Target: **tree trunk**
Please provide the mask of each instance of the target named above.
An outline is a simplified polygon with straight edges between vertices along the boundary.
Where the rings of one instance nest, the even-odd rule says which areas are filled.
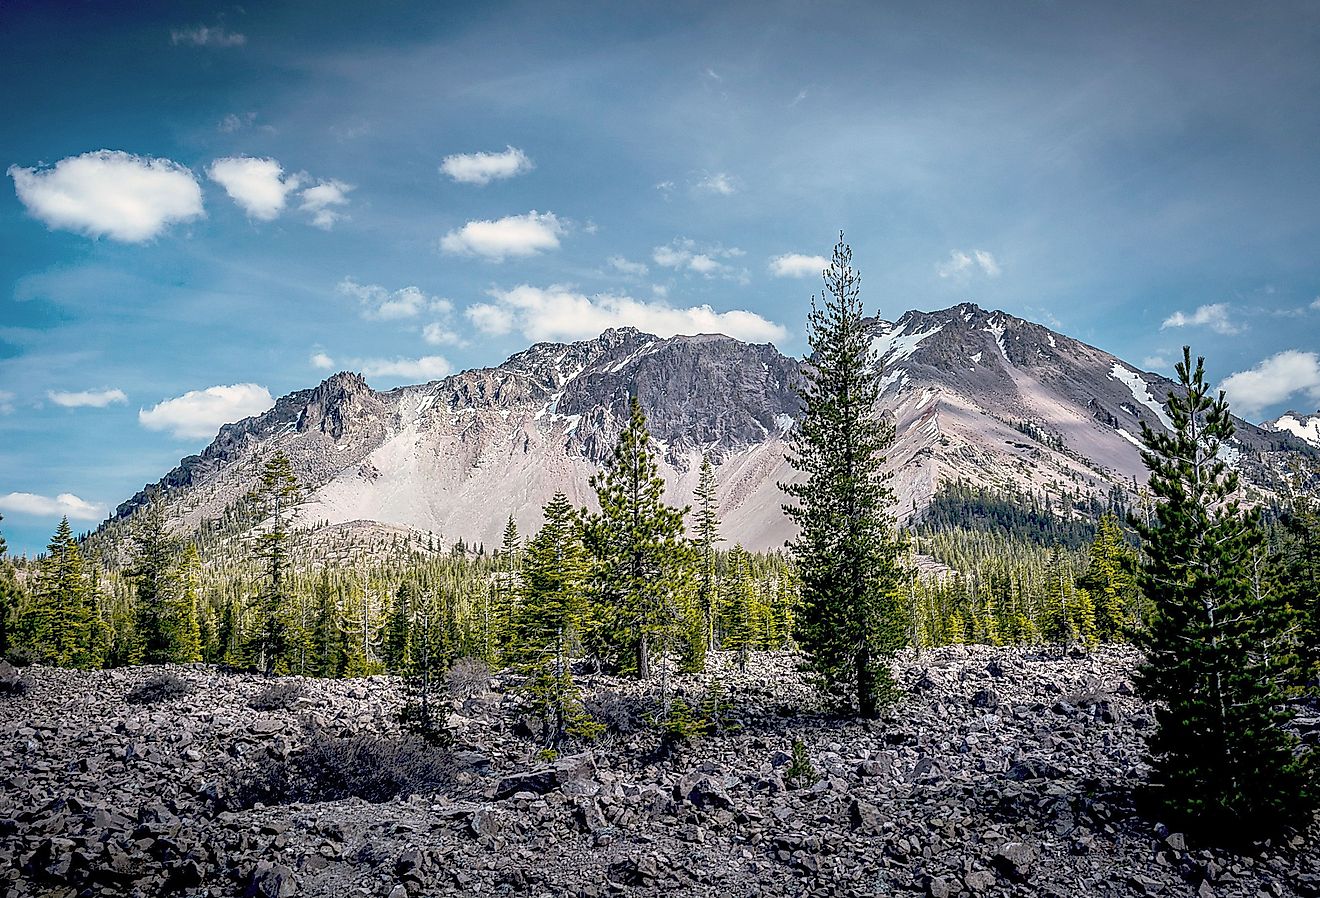
[[[857,687],[857,694],[860,717],[870,719],[878,717],[878,702],[871,650],[868,645],[863,644],[856,653]]]
[[[649,680],[651,676],[650,663],[648,634],[643,631],[639,636],[637,644],[637,668],[639,678],[643,680]]]

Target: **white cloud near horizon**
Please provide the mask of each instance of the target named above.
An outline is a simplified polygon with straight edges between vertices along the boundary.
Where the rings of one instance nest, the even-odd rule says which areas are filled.
[[[190,391],[180,396],[165,400],[148,409],[140,409],[138,415],[140,424],[149,430],[166,431],[176,438],[187,439],[214,437],[222,425],[265,412],[274,405],[273,397],[265,387],[251,382],[229,385],[219,385],[200,390]]]
[[[992,252],[980,249],[974,249],[969,252],[955,249],[950,251],[949,258],[935,267],[939,278],[963,280],[978,272],[989,278],[997,278],[1003,271]]]
[[[98,391],[91,390],[79,391],[47,391],[47,398],[57,405],[68,408],[89,407],[103,408],[113,403],[127,403],[127,395],[117,387]]]
[[[445,357],[432,355],[413,359],[405,358],[384,359],[374,358],[358,360],[356,364],[367,377],[399,378],[412,382],[426,382],[443,378],[452,371],[452,367]]]
[[[321,370],[328,370],[333,368],[335,364],[333,358],[323,351],[317,351],[312,354],[309,359],[310,364],[315,368]]]
[[[341,295],[355,298],[360,304],[362,317],[371,320],[401,320],[415,317],[425,312],[431,312],[446,316],[453,313],[453,304],[447,299],[430,296],[415,285],[392,290],[378,284],[360,284],[349,276],[340,281],[336,288]]]
[[[61,516],[76,520],[100,521],[106,514],[106,505],[89,502],[71,493],[62,493],[54,497],[25,492],[11,492],[0,497],[0,510],[14,514],[42,517]]]
[[[644,276],[649,272],[649,268],[645,263],[637,262],[633,262],[621,256],[610,256],[608,260],[609,265],[617,271],[624,274],[635,276]]]
[[[303,181],[299,174],[285,174],[282,166],[276,159],[239,156],[219,158],[213,161],[207,170],[208,177],[222,187],[231,199],[237,203],[250,218],[267,221],[276,219],[286,208],[288,194],[298,189]]]
[[[718,333],[753,342],[781,340],[788,334],[783,327],[749,310],[716,311],[708,305],[678,308],[663,302],[639,300],[625,295],[601,294],[590,296],[563,285],[553,285],[544,289],[524,284],[509,290],[491,290],[490,295],[495,302],[474,304],[466,310],[467,317],[478,330],[490,335],[503,335],[515,331],[533,341],[589,339],[612,327],[632,326],[661,338],[681,334]]]
[[[525,257],[560,248],[560,236],[565,234],[567,229],[552,212],[540,213],[534,210],[524,215],[509,216],[496,220],[476,220],[467,222],[463,227],[449,232],[440,240],[440,248],[447,253],[462,255],[478,255],[493,261],[501,261],[510,257]]]
[[[710,278],[716,275],[745,284],[749,281],[749,276],[745,269],[738,268],[723,261],[743,256],[744,251],[736,247],[725,248],[719,245],[701,246],[691,239],[679,237],[666,245],[654,247],[651,258],[656,265],[677,270],[687,270]]]
[[[51,166],[26,168],[11,164],[6,173],[14,180],[16,193],[28,212],[52,229],[68,230],[94,238],[105,237],[122,242],[139,243],[153,239],[173,223],[189,221],[204,216],[202,190],[191,170],[173,161],[102,149],[63,159]]]
[[[829,266],[829,261],[822,256],[796,253],[786,253],[772,258],[769,263],[769,268],[773,276],[783,278],[798,278],[814,275],[820,275],[823,270]]]
[[[1255,416],[1269,406],[1288,401],[1297,396],[1305,397],[1312,401],[1320,401],[1320,354],[1295,350],[1285,350],[1267,358],[1251,369],[1233,374],[1226,378],[1220,386],[1227,396],[1235,413],[1244,416]]]
[[[197,46],[236,47],[246,44],[246,34],[228,31],[222,27],[197,26],[191,28],[171,29],[171,43],[175,45],[185,44]]]
[[[535,167],[533,161],[520,149],[508,146],[505,151],[497,153],[479,152],[467,154],[452,154],[444,157],[439,170],[456,182],[483,186],[494,180],[510,178],[530,171]]]
[[[1200,306],[1190,314],[1180,311],[1176,311],[1164,320],[1161,326],[1161,330],[1173,327],[1178,328],[1190,326],[1206,326],[1218,334],[1231,335],[1241,333],[1242,328],[1231,320],[1229,307],[1225,302]]]

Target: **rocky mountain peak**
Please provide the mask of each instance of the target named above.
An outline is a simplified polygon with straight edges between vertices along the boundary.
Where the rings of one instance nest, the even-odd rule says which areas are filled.
[[[371,389],[361,374],[346,371],[334,374],[307,393],[304,405],[296,423],[296,429],[300,434],[316,428],[335,439],[339,439],[353,422],[374,411],[383,411],[384,406],[376,392]]]
[[[1320,409],[1313,414],[1305,414],[1290,410],[1277,418],[1269,421],[1262,422],[1261,426],[1263,430],[1282,433],[1289,433],[1313,446],[1320,447]]]

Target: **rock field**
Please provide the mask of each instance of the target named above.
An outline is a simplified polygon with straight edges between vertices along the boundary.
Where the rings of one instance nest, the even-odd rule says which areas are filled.
[[[695,701],[716,678],[728,703],[724,731],[665,752],[641,717],[659,688],[599,676],[578,678],[592,707],[614,727],[590,749],[544,760],[524,734],[524,704],[511,679],[499,674],[451,704],[455,743],[443,787],[374,804],[358,799],[240,808],[231,796],[254,770],[301,753],[312,735],[396,734],[400,687],[396,679],[297,680],[289,707],[258,711],[251,704],[273,681],[199,666],[171,668],[192,690],[153,704],[130,704],[126,697],[163,668],[85,672],[35,668],[20,672],[28,687],[0,697],[0,893],[17,896],[131,895],[378,896],[464,895],[599,896],[638,894],[746,896],[866,895],[1167,896],[1320,896],[1320,836],[1317,829],[1249,858],[1204,850],[1135,811],[1132,790],[1142,777],[1142,745],[1153,718],[1128,687],[1133,652],[1106,647],[1089,653],[956,646],[902,659],[897,670],[907,695],[885,721],[840,720],[818,713],[791,655],[754,656],[744,673],[720,661],[717,673],[675,677],[670,686]],[[801,739],[817,778],[791,776],[793,741]],[[1320,733],[1320,718],[1300,722],[1310,740]]]

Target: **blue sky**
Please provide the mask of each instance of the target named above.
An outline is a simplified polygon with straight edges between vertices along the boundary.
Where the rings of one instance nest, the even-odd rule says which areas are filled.
[[[499,361],[537,339],[571,339],[616,322],[669,333],[719,329],[798,353],[815,262],[842,228],[853,245],[869,308],[887,317],[969,300],[1041,321],[1158,371],[1189,341],[1234,388],[1238,408],[1255,418],[1320,405],[1320,175],[1320,9],[1313,4],[835,3],[361,4],[312,4],[6,4],[0,11],[0,75],[8,89],[0,145],[0,278],[0,525],[15,551],[40,549],[63,511],[81,528],[207,442],[216,425],[341,369],[363,370],[378,389]]]

